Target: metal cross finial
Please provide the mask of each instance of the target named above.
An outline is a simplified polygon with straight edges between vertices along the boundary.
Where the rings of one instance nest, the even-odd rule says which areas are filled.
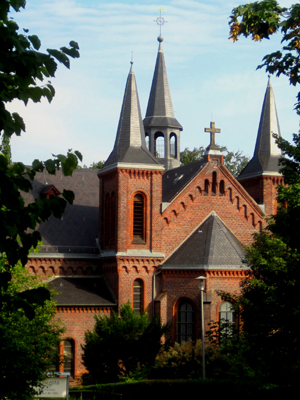
[[[210,128],[205,128],[204,132],[210,132],[210,144],[209,148],[216,149],[218,149],[218,147],[215,142],[215,133],[220,133],[221,131],[221,129],[217,128],[215,128],[215,122],[210,122]]]
[[[164,8],[160,8],[158,9],[159,13],[159,17],[156,18],[156,20],[154,20],[160,28],[160,37],[161,35],[161,26],[165,24],[166,22],[167,24],[167,22],[161,15],[164,10],[165,12],[165,9]]]

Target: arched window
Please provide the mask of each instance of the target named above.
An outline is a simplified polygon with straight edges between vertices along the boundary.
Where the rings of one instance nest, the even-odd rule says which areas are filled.
[[[136,314],[141,314],[143,311],[143,285],[144,287],[143,282],[141,279],[137,279],[134,281],[133,288],[133,310],[134,310]]]
[[[191,302],[185,299],[180,301],[177,311],[177,342],[180,344],[187,341],[191,340],[195,340],[195,311],[193,306]]]
[[[231,303],[227,301],[225,301],[220,305],[219,312],[220,332],[220,338],[225,337],[227,337],[233,333],[233,330],[235,326],[235,313]]]
[[[245,205],[243,205],[244,216],[247,220],[248,219],[247,212],[247,206]]]
[[[207,179],[205,180],[204,195],[208,195],[209,191],[209,180]]]
[[[173,133],[171,133],[170,138],[170,157],[172,158],[176,158],[177,156],[177,138],[175,134]]]
[[[74,340],[72,339],[66,339],[64,342],[64,348],[63,352],[64,358],[64,371],[62,372],[69,372],[71,376],[74,376]]]
[[[140,239],[145,240],[145,219],[144,214],[145,216],[144,203],[144,196],[141,194],[137,194],[134,196],[133,213],[133,239]]]
[[[108,194],[106,194],[105,201],[104,220],[104,244],[107,245],[109,244],[109,240],[110,220],[110,205],[111,207],[110,200],[110,195]]]
[[[217,173],[214,171],[212,174],[212,194],[216,194],[217,192]]]
[[[231,188],[227,189],[229,190],[229,199],[232,203],[233,200],[232,195],[232,189]]]
[[[219,190],[220,195],[224,195],[225,193],[225,187],[224,180],[221,180],[220,183],[220,192]]]
[[[145,136],[146,146],[149,151],[150,151],[150,137],[148,133],[146,133]]]
[[[110,210],[111,214],[110,221],[110,231],[109,236],[110,236],[109,240],[110,244],[114,244],[115,240],[115,234],[116,216],[116,211],[115,213],[116,208],[116,204],[115,193],[113,192],[111,196],[111,205]]]
[[[155,135],[155,157],[158,158],[164,158],[165,156],[165,140],[164,136],[162,132],[157,132]]]

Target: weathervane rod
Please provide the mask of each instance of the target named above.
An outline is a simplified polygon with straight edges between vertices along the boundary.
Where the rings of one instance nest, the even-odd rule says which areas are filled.
[[[164,8],[160,8],[158,9],[159,13],[159,18],[158,16],[154,22],[156,22],[158,26],[159,24],[160,33],[160,37],[161,35],[161,29],[162,25],[163,25],[167,22],[161,15],[164,10],[165,12],[165,9]]]

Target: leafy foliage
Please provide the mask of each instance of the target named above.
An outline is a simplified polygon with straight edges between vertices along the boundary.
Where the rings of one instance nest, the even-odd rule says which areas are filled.
[[[202,344],[200,339],[195,344],[191,341],[185,342],[181,345],[177,343],[167,349],[160,352],[157,357],[153,368],[150,374],[150,378],[171,379],[187,379],[199,378],[202,374]],[[230,340],[223,341],[221,345],[208,339],[205,346],[205,360],[206,374],[209,379],[217,378],[218,379],[251,379],[254,373],[247,363],[241,349],[241,340],[237,346],[237,336]]]
[[[273,53],[266,55],[263,59],[263,64],[257,67],[260,68],[265,67],[268,72],[277,76],[284,75],[288,77],[290,84],[295,85],[300,82],[299,68],[300,44],[300,4],[291,5],[289,8],[281,7],[276,0],[263,0],[239,6],[233,9],[231,14],[229,23],[230,27],[230,38],[235,42],[242,36],[246,37],[251,36],[254,41],[259,41],[263,39],[269,39],[271,35],[277,32],[281,32],[283,48]],[[295,105],[295,109],[300,115],[300,91],[297,96],[297,101]]]
[[[104,167],[105,161],[106,160],[101,160],[97,162],[93,162],[90,166],[89,168],[92,169],[102,169]]]
[[[5,399],[18,400],[31,398],[35,393],[32,387],[37,387],[41,381],[45,379],[45,372],[51,365],[54,361],[51,354],[55,357],[52,351],[53,347],[57,348],[61,334],[63,330],[61,326],[58,322],[54,322],[53,318],[55,314],[55,303],[49,298],[46,302],[38,303],[40,296],[34,298],[34,294],[41,290],[46,290],[44,285],[35,277],[30,276],[22,266],[19,264],[12,268],[12,273],[13,279],[8,282],[6,286],[0,288],[2,301],[0,307],[0,357],[1,361],[0,366],[0,382],[1,390],[0,399]],[[32,318],[30,319],[24,315],[24,302],[28,303],[28,307],[32,309]],[[0,259],[0,271],[5,270],[5,258]],[[27,298],[29,293],[32,294],[29,302]],[[23,302],[20,304],[20,298]]]
[[[130,303],[127,303],[120,307],[119,315],[113,311],[112,316],[95,317],[96,321],[94,330],[86,332],[85,337],[85,343],[83,346],[83,362],[93,380],[98,383],[103,382],[112,382],[116,381],[122,376],[127,376],[139,367],[153,363],[157,354],[161,347],[161,337],[168,331],[169,327],[161,325],[159,319],[155,318],[150,322],[147,313],[139,315],[132,310]]]
[[[220,151],[226,153],[224,157],[224,164],[229,171],[235,176],[239,175],[242,170],[247,164],[249,162],[249,158],[240,151],[234,152],[226,150],[228,148],[224,146],[220,147]],[[186,165],[192,162],[197,161],[203,158],[206,149],[202,146],[198,148],[195,147],[192,151],[186,148],[180,154],[180,160],[183,165]]]
[[[17,11],[25,7],[25,0],[3,0],[0,4],[0,133],[2,140],[0,159],[0,253],[6,254],[8,262],[6,267],[9,272],[9,265],[15,265],[20,261],[25,266],[30,248],[35,247],[41,238],[36,230],[37,224],[48,219],[51,215],[60,218],[66,206],[67,202],[72,203],[74,195],[69,191],[63,191],[62,198],[48,199],[36,199],[34,203],[25,205],[22,194],[32,189],[32,181],[37,172],[41,172],[45,169],[48,173],[53,174],[60,168],[65,175],[71,175],[82,156],[78,151],[73,152],[69,150],[67,155],[58,155],[44,162],[35,159],[30,168],[21,163],[10,163],[9,139],[13,134],[18,135],[25,131],[25,124],[21,116],[15,112],[10,112],[6,109],[6,105],[16,99],[26,104],[31,100],[38,103],[45,96],[50,103],[56,91],[48,79],[54,77],[58,62],[62,62],[65,66],[69,67],[69,57],[79,57],[78,44],[71,40],[69,48],[63,47],[59,50],[48,49],[46,54],[39,51],[41,43],[37,35],[28,35],[28,30],[24,30],[24,33],[19,33],[19,27],[15,21],[8,16],[11,8]],[[3,284],[5,284],[5,277],[0,276],[0,280],[4,279]]]
[[[272,380],[290,381],[298,379],[300,368],[300,342],[299,327],[300,305],[300,249],[299,245],[300,233],[299,227],[300,217],[299,146],[299,135],[294,135],[294,145],[277,137],[278,144],[287,158],[281,159],[283,177],[289,186],[278,186],[278,210],[276,215],[269,219],[267,229],[261,233],[255,234],[253,244],[247,248],[246,261],[250,268],[246,277],[241,286],[241,296],[234,296],[221,292],[222,297],[235,303],[234,307],[241,310],[241,315],[243,323],[243,336],[250,348],[245,354],[249,363],[259,375]]]

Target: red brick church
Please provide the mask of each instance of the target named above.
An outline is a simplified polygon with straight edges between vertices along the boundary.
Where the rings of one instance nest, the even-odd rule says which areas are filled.
[[[202,276],[207,277],[204,298],[205,325],[224,316],[233,321],[234,317],[228,302],[223,302],[216,293],[217,289],[236,292],[247,268],[243,262],[243,244],[250,243],[254,232],[259,232],[264,224],[264,216],[276,211],[276,186],[283,181],[278,168],[278,159],[281,154],[271,133],[280,133],[272,86],[269,81],[263,103],[256,144],[253,157],[237,179],[223,165],[223,156],[215,142],[215,133],[219,131],[211,121],[209,131],[211,138],[203,159],[180,167],[180,133],[183,129],[174,114],[160,35],[158,52],[146,115],[142,121],[136,82],[132,64],[128,77],[114,147],[102,170],[77,169],[71,178],[58,173],[55,177],[43,172],[37,176],[31,196],[58,196],[64,188],[73,190],[76,196],[74,205],[68,206],[62,220],[51,219],[39,227],[44,241],[40,253],[30,257],[27,267],[31,274],[43,276],[57,292],[57,314],[66,326],[65,338],[61,345],[61,352],[67,355],[67,362],[61,368],[77,377],[85,371],[81,361],[81,345],[86,331],[94,328],[94,315],[107,315],[129,300],[137,314],[147,309],[150,319],[154,313],[159,313],[163,323],[172,322],[172,339],[179,342],[200,337],[200,292],[196,278]]]

